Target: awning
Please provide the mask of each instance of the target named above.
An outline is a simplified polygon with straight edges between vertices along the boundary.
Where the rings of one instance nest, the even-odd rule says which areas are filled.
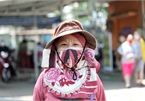
[[[0,16],[29,16],[38,15],[36,16],[44,15],[48,15],[46,14],[51,13],[56,10],[61,10],[63,6],[68,5],[74,2],[78,2],[89,1],[87,0],[0,0]]]
[[[37,25],[38,27],[51,25],[54,23],[58,23],[61,22],[61,17],[60,16],[54,17],[49,18],[45,16],[35,16],[37,17],[33,16],[3,16],[1,17],[0,18],[0,25],[14,25],[19,26],[20,25],[24,26]]]

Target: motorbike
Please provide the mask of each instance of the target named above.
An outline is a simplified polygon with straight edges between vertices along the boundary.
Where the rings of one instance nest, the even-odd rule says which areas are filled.
[[[12,61],[9,53],[7,52],[1,51],[0,54],[0,70],[1,78],[3,82],[9,82],[14,74],[14,71],[12,65]]]

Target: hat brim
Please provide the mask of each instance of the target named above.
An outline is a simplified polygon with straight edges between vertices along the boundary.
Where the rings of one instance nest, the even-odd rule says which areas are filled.
[[[84,30],[68,30],[70,31],[66,31],[61,33],[57,36],[52,39],[46,46],[45,48],[47,49],[50,48],[53,43],[56,39],[61,37],[64,36],[68,35],[79,32],[83,34],[86,39],[87,43],[87,46],[93,49],[97,48],[96,47],[96,38],[90,33]]]

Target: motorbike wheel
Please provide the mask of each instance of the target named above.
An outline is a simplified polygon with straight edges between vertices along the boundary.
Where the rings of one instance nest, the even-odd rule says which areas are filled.
[[[2,81],[5,82],[9,82],[11,78],[11,73],[10,69],[4,68],[3,67],[2,74]]]

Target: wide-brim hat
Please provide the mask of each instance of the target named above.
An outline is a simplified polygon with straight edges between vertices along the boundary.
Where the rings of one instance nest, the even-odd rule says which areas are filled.
[[[45,48],[48,49],[46,48],[51,48],[52,45],[55,40],[63,36],[69,35],[75,33],[80,33],[85,37],[86,41],[86,45],[90,48],[95,49],[96,47],[96,39],[92,34],[85,30],[84,29],[79,21],[75,20],[68,20],[64,21],[57,26],[54,33],[52,40],[47,44]]]

